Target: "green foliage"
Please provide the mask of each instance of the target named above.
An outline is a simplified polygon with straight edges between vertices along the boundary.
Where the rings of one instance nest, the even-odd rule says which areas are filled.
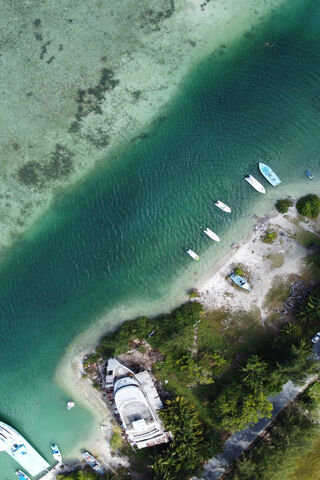
[[[207,459],[210,453],[206,446],[206,442],[203,433],[204,428],[199,419],[199,415],[194,405],[188,402],[182,397],[178,396],[173,399],[166,402],[166,407],[159,413],[167,429],[170,430],[173,436],[173,440],[168,447],[157,456],[152,467],[155,480],[182,480],[198,472],[200,463]]]
[[[244,276],[244,273],[242,269],[238,267],[238,269],[237,267],[234,271],[234,274],[237,275]]]
[[[288,406],[280,415],[277,423],[269,436],[247,455],[243,455],[228,478],[234,480],[289,480],[296,467],[297,457],[303,457],[308,450],[312,447],[312,440],[317,435],[317,431],[319,427],[314,421],[314,417],[309,410],[305,408],[303,401],[299,400]],[[318,387],[313,386],[309,387],[305,395],[312,395],[309,390],[318,389]]]
[[[317,195],[313,194],[309,194],[305,196],[300,198],[297,203],[296,206],[297,209],[300,214],[313,219],[318,217],[318,216],[320,212],[320,199]]]
[[[299,320],[304,324],[315,324],[319,323],[320,319],[320,289],[318,288],[313,289],[301,303],[299,307],[296,315]]]
[[[63,475],[58,475],[57,480],[111,480],[116,480],[116,478],[119,480],[121,479],[117,476],[110,474],[101,475],[89,470],[77,470],[70,473]]]
[[[199,293],[197,289],[193,288],[189,290],[188,295],[189,298],[192,299],[199,297]]]
[[[281,213],[287,213],[288,209],[293,206],[293,202],[291,200],[287,199],[283,199],[277,201],[275,206],[278,212]]]
[[[263,242],[269,244],[271,244],[276,240],[277,236],[277,232],[273,231],[267,231],[263,237]]]
[[[113,429],[113,433],[110,440],[110,445],[112,449],[112,450],[116,450],[122,447],[123,446],[122,429],[120,426],[114,426]]]

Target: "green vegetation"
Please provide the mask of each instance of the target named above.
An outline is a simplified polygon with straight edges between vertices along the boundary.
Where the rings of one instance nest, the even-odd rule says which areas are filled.
[[[256,448],[247,454],[244,454],[227,479],[238,480],[251,480],[255,479],[266,480],[291,480],[302,479],[315,480],[319,478],[317,470],[317,476],[306,476],[306,471],[302,477],[291,476],[297,469],[297,457],[304,457],[307,452],[312,451],[315,439],[318,435],[319,423],[319,417],[318,410],[320,406],[320,384],[317,382],[311,386],[301,395],[299,399],[292,403],[280,414],[272,431]]]
[[[235,268],[234,273],[236,275],[244,276],[244,273],[242,269],[238,267],[239,268]]]
[[[313,194],[309,194],[305,196],[300,198],[297,202],[296,207],[298,212],[302,215],[313,219],[318,217],[320,212],[320,199],[317,195]]]
[[[197,289],[193,288],[194,289],[190,289],[188,293],[188,297],[191,299],[197,298],[199,297],[199,293]]]
[[[289,207],[291,207],[293,206],[293,202],[291,200],[287,199],[283,199],[277,201],[275,206],[278,212],[283,214],[288,212]]]
[[[100,475],[88,470],[77,470],[70,473],[63,475],[58,475],[57,480],[111,480],[121,480],[121,476],[117,475],[108,474]]]
[[[263,242],[266,243],[271,244],[276,240],[277,236],[277,232],[273,231],[269,231],[265,233],[265,234],[262,238]]]
[[[153,364],[153,373],[158,381],[164,385],[169,396],[161,415],[166,426],[173,434],[173,442],[148,451],[147,455],[140,452],[134,453],[133,468],[144,479],[184,479],[199,472],[200,465],[221,448],[221,440],[227,432],[233,432],[272,414],[272,406],[267,397],[281,390],[283,384],[290,380],[301,384],[307,375],[317,372],[318,367],[311,354],[310,332],[319,321],[320,295],[316,289],[301,303],[295,319],[276,331],[261,327],[259,316],[254,312],[238,312],[231,315],[226,311],[218,310],[205,314],[200,303],[196,301],[186,303],[169,314],[164,314],[154,318],[143,317],[124,323],[117,331],[110,333],[102,339],[96,353],[90,360],[98,361],[101,356],[107,357],[120,354],[147,342],[156,360]],[[120,448],[120,443],[115,437],[113,448]]]

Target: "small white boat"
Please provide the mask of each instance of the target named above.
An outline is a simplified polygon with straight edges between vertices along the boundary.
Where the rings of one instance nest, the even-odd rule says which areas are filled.
[[[57,445],[56,444],[52,444],[51,447],[53,457],[57,462],[62,463],[62,456],[60,451]]]
[[[204,232],[208,237],[217,242],[220,242],[220,239],[218,235],[213,232],[213,231],[208,228],[207,227],[204,231]]]
[[[245,179],[254,189],[260,193],[265,193],[265,189],[264,186],[251,175],[246,175]]]
[[[216,206],[222,210],[223,211],[227,213],[230,213],[231,212],[231,208],[230,207],[219,200],[216,203],[215,201],[215,206]]]
[[[67,408],[68,410],[72,409],[75,405],[75,402],[73,401],[68,401],[67,404]]]
[[[200,258],[195,252],[190,249],[187,249],[187,253],[190,257],[196,261],[199,261],[200,259]]]
[[[23,471],[19,470],[18,471],[17,469],[16,474],[19,480],[30,480],[30,479]]]

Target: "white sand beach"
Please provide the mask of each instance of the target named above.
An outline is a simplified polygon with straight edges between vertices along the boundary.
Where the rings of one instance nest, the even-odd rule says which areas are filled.
[[[310,221],[297,215],[295,207],[291,207],[286,215],[274,212],[273,216],[259,218],[251,233],[241,244],[235,244],[230,254],[217,269],[212,276],[203,283],[198,289],[200,293],[200,300],[207,309],[226,308],[232,311],[260,309],[262,321],[266,319],[269,313],[264,304],[267,294],[278,280],[284,281],[292,276],[300,277],[304,269],[303,259],[310,253],[299,241],[299,237],[306,230],[319,236],[320,221]],[[252,291],[247,292],[234,285],[228,277],[238,265],[248,272],[248,278]],[[277,232],[277,238],[272,244],[264,243],[263,238],[266,232]]]

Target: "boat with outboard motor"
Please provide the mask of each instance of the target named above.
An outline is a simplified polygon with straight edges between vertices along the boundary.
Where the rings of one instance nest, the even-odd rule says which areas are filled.
[[[216,206],[222,210],[223,211],[227,213],[230,213],[231,212],[231,208],[227,205],[219,200],[218,199],[216,203],[215,201],[215,206]]]
[[[273,187],[275,187],[281,183],[281,181],[279,177],[276,174],[269,166],[265,164],[260,162],[259,164],[259,168],[261,173],[268,181]]]
[[[30,479],[23,471],[19,470],[18,471],[17,469],[16,474],[19,480],[30,480]]]
[[[204,231],[204,232],[208,237],[217,242],[220,242],[220,239],[218,235],[213,232],[213,231],[208,228],[207,227]]]
[[[247,175],[246,174],[245,179],[254,189],[260,193],[265,193],[265,189],[263,185],[251,175]]]
[[[247,281],[241,276],[234,273],[229,276],[229,277],[235,284],[244,289],[248,291],[251,291],[251,288]]]
[[[57,462],[61,463],[62,461],[62,456],[60,451],[57,445],[56,444],[52,444],[50,448],[51,448],[53,457]]]
[[[200,258],[193,250],[189,249],[187,249],[186,253],[187,251],[187,253],[193,260],[198,261],[200,260]]]
[[[87,464],[96,472],[100,474],[104,474],[104,470],[102,466],[98,460],[91,454],[87,451],[86,451],[82,453],[82,455]]]
[[[313,179],[313,175],[311,171],[309,170],[307,170],[306,169],[305,174],[309,179]]]

